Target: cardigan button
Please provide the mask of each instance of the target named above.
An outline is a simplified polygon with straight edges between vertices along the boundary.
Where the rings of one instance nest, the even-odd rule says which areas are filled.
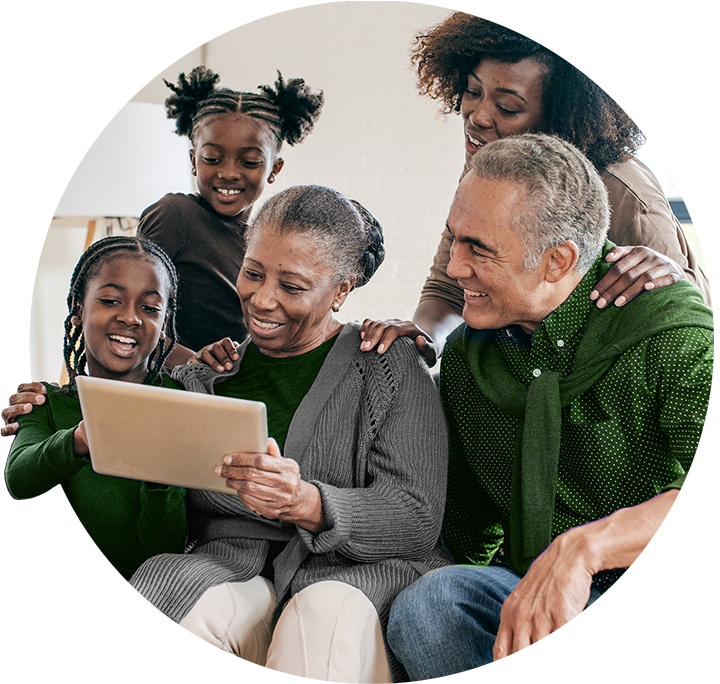
[[[534,369],[532,373],[534,377],[537,377],[541,375],[541,370],[539,369]]]
[[[565,343],[564,342],[564,341],[560,339],[560,340],[557,341],[557,346],[559,347],[563,347]]]

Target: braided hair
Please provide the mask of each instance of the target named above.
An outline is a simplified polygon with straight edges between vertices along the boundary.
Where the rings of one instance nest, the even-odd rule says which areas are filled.
[[[336,190],[318,185],[298,185],[286,189],[274,195],[267,200],[245,233],[246,242],[250,241],[253,234],[266,224],[282,234],[296,232],[308,234],[324,248],[334,272],[336,283],[355,278],[354,289],[366,284],[382,263],[385,255],[383,231],[382,226],[368,210],[355,200],[349,200]]]
[[[463,93],[467,87],[467,77],[483,59],[488,58],[513,65],[526,58],[534,58],[548,70],[543,83],[544,133],[557,135],[581,150],[601,174],[610,164],[626,161],[646,141],[640,129],[620,107],[594,82],[565,60],[531,39],[488,20],[458,11],[443,22],[416,36],[411,52],[411,61],[417,71],[417,84],[420,92],[442,103],[444,113],[460,112]]]
[[[67,300],[68,314],[64,323],[65,335],[63,345],[63,354],[69,381],[66,389],[74,387],[77,375],[85,375],[86,361],[84,334],[82,327],[73,322],[79,305],[83,305],[87,289],[87,285],[98,272],[101,266],[118,257],[125,257],[130,254],[161,264],[167,274],[169,287],[165,327],[165,332],[170,341],[167,346],[162,336],[147,362],[148,372],[143,384],[149,384],[156,378],[173,346],[176,335],[175,324],[178,296],[178,279],[174,265],[166,253],[154,243],[136,237],[124,236],[114,236],[102,239],[92,244],[83,254],[77,264],[72,275]]]
[[[276,152],[285,141],[292,145],[302,142],[312,130],[324,103],[323,91],[312,92],[302,78],[294,78],[286,82],[279,71],[275,86],[261,85],[257,93],[244,92],[218,87],[220,76],[204,66],[197,66],[186,76],[184,72],[179,75],[177,86],[164,79],[164,83],[174,92],[165,101],[167,117],[176,121],[176,133],[181,136],[187,136],[193,144],[200,124],[210,117],[231,113],[240,113],[265,122],[276,135]]]

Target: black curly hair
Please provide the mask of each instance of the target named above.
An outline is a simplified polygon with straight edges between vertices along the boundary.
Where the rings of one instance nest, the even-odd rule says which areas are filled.
[[[165,336],[171,340],[167,347],[163,336],[148,359],[147,364],[148,372],[143,384],[151,384],[161,370],[164,362],[173,347],[176,334],[175,324],[178,296],[178,278],[174,265],[166,253],[154,243],[136,237],[126,236],[113,236],[96,241],[83,253],[74,270],[67,299],[68,315],[64,323],[65,335],[63,345],[64,359],[69,381],[66,390],[74,387],[76,376],[85,374],[86,360],[84,335],[82,327],[73,323],[79,305],[83,304],[87,290],[87,285],[98,272],[101,266],[118,257],[125,257],[129,254],[160,264],[167,272],[169,289],[165,325]]]
[[[197,66],[187,76],[183,73],[179,74],[177,86],[164,79],[164,83],[174,92],[164,100],[168,118],[176,120],[176,134],[188,137],[194,143],[199,124],[209,117],[230,113],[241,113],[266,122],[276,136],[276,152],[284,141],[291,145],[302,142],[312,130],[325,102],[322,91],[312,92],[301,77],[285,81],[280,72],[274,86],[260,85],[258,93],[242,92],[218,87],[220,76],[204,66]]]
[[[535,59],[546,67],[548,72],[543,87],[545,133],[554,134],[568,141],[581,150],[601,173],[611,164],[627,160],[646,141],[641,130],[615,102],[589,78],[562,58],[531,39],[488,20],[458,11],[443,22],[417,35],[411,49],[411,61],[417,72],[417,82],[420,92],[442,103],[444,113],[460,112],[462,96],[467,87],[467,77],[483,59],[490,58],[513,64],[529,57]]]

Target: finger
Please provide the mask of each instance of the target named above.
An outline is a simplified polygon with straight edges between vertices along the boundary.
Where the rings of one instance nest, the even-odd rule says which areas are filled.
[[[222,354],[223,358],[218,358],[218,353],[208,348],[204,348],[200,353],[200,361],[214,369],[218,372],[221,372],[232,369],[232,365],[226,357],[224,353]]]
[[[13,436],[16,432],[19,426],[17,422],[7,424],[0,429],[0,436]]]
[[[15,422],[17,416],[28,414],[32,411],[33,405],[29,403],[24,404],[18,404],[9,406],[2,410],[2,416],[4,424],[8,424],[11,422]]]
[[[627,259],[617,263],[613,267],[596,285],[590,297],[595,300],[598,308],[603,308],[628,291],[627,295],[617,305],[621,305],[642,291],[644,285],[647,281],[645,270],[642,261],[630,268]]]
[[[682,279],[676,274],[678,273],[673,272],[660,276],[654,276],[649,282],[645,283],[644,289],[647,290],[658,289],[675,283]]]
[[[18,386],[17,393],[24,393],[47,394],[47,389],[43,384],[39,382],[32,382],[28,383],[22,383]],[[56,386],[58,384],[54,383]]]
[[[634,248],[633,247],[623,246],[616,245],[605,257],[605,261],[609,263],[616,262],[628,255],[631,254]]]
[[[43,393],[38,393],[31,391],[23,391],[12,395],[9,399],[10,406],[22,404],[42,405],[45,401],[46,395]]]
[[[377,353],[382,354],[392,345],[395,340],[403,334],[402,328],[394,327],[389,327],[384,330],[377,345]]]
[[[512,629],[507,626],[507,621],[501,617],[500,627],[499,627],[493,649],[493,659],[498,660],[505,657],[511,653],[510,649],[512,641]]]
[[[419,334],[415,339],[416,346],[423,356],[428,366],[434,366],[437,360],[437,355],[434,344],[429,338]]]
[[[290,459],[279,458],[268,454],[239,452],[225,455],[223,458],[223,465],[231,467],[253,468],[259,470],[271,472],[282,472],[282,469],[288,466],[298,465]]]
[[[360,347],[362,351],[368,351],[374,348],[381,338],[384,327],[382,323],[368,319],[366,319],[361,328],[361,336],[362,340]]]
[[[279,446],[274,438],[270,437],[268,440],[268,453],[271,457],[276,458],[282,458],[282,454],[281,454]]]

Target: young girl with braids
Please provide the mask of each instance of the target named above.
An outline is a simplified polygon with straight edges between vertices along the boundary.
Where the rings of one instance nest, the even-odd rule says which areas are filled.
[[[35,497],[60,484],[83,525],[105,556],[126,579],[148,558],[163,552],[182,552],[185,536],[184,489],[101,475],[93,472],[75,381],[79,374],[125,381],[181,388],[160,370],[173,345],[177,295],[177,277],[173,264],[165,253],[154,244],[132,237],[108,237],[95,243],[83,254],[74,271],[67,301],[69,313],[65,322],[64,358],[70,382],[62,388],[45,383],[45,401],[31,412],[18,418],[19,428],[6,464],[6,484],[12,496],[19,499]]]
[[[311,131],[323,105],[323,92],[313,93],[302,79],[284,80],[280,72],[274,86],[261,86],[258,93],[239,92],[218,86],[219,76],[205,67],[197,67],[187,76],[180,74],[177,85],[164,82],[173,92],[165,102],[168,117],[176,121],[176,134],[189,137],[192,146],[190,156],[199,191],[197,195],[169,194],[142,212],[137,235],[157,243],[166,251],[176,266],[181,285],[177,325],[177,343],[170,365],[184,363],[194,351],[225,337],[241,342],[247,335],[235,286],[244,255],[244,232],[253,207],[268,183],[273,183],[284,162],[279,155],[283,141],[293,145],[302,141]]]

